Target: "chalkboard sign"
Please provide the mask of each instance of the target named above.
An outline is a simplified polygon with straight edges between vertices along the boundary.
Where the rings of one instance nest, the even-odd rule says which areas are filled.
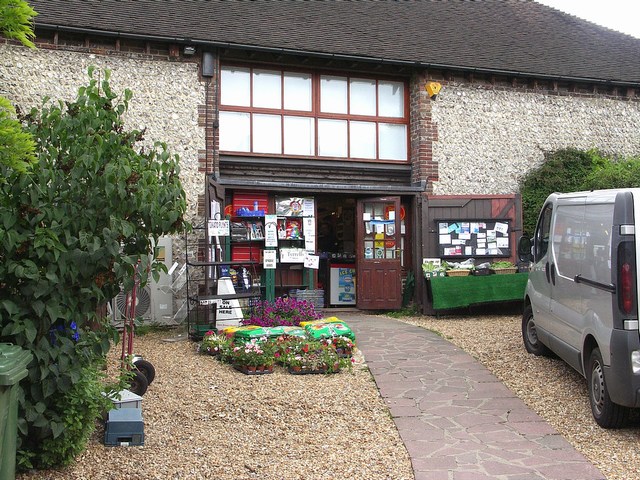
[[[436,220],[439,253],[439,257],[511,257],[511,252],[510,234],[511,230],[511,219],[493,219],[491,220]]]

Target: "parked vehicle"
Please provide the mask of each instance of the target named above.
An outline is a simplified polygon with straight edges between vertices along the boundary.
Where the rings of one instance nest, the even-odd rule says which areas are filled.
[[[521,237],[518,247],[520,260],[532,262],[525,295],[522,334],[526,350],[535,355],[554,353],[586,378],[592,412],[596,423],[605,428],[617,428],[624,424],[631,408],[640,407],[640,338],[638,312],[637,260],[640,254],[640,243],[636,241],[636,232],[640,233],[640,188],[551,194],[542,208],[533,239]]]

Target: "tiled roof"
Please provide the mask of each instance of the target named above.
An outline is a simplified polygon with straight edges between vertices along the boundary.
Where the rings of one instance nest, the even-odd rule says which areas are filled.
[[[189,41],[200,44],[242,46],[300,52],[316,55],[334,55],[360,57],[393,63],[407,63],[487,71],[640,84],[640,40],[596,25],[529,0],[454,0],[392,1],[355,0],[349,1],[287,0],[29,0],[38,13],[35,26],[93,30],[124,35],[137,35]]]

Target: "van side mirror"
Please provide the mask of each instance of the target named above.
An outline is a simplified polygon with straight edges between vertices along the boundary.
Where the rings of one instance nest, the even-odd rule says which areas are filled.
[[[518,246],[518,257],[520,261],[525,262],[533,262],[532,244],[532,240],[525,236],[519,237]]]

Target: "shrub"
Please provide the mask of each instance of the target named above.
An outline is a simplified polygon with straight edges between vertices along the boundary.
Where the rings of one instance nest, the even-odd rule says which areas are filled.
[[[608,162],[595,151],[582,151],[574,149],[564,149],[545,155],[545,162],[538,168],[530,171],[520,182],[520,190],[522,198],[523,224],[523,229],[525,233],[531,235],[535,229],[539,213],[548,195],[554,192],[568,192],[586,189],[585,180],[595,168]]]
[[[144,148],[135,146],[144,138],[143,131],[125,131],[123,117],[132,95],[127,89],[120,97],[109,88],[109,71],[93,76],[94,68],[89,68],[89,85],[80,88],[75,101],[51,104],[46,100],[41,108],[19,118],[34,140],[36,161],[27,168],[17,168],[14,161],[0,161],[0,185],[0,279],[0,342],[9,342],[32,352],[34,360],[28,365],[29,375],[19,406],[18,466],[24,468],[67,464],[77,453],[100,408],[96,395],[101,383],[97,372],[117,334],[106,319],[97,315],[98,307],[117,295],[122,285],[128,290],[132,288],[134,267],[141,261],[142,282],[164,265],[150,265],[149,259],[154,243],[160,235],[185,230],[186,197],[179,181],[178,157],[170,154],[164,144]]]

